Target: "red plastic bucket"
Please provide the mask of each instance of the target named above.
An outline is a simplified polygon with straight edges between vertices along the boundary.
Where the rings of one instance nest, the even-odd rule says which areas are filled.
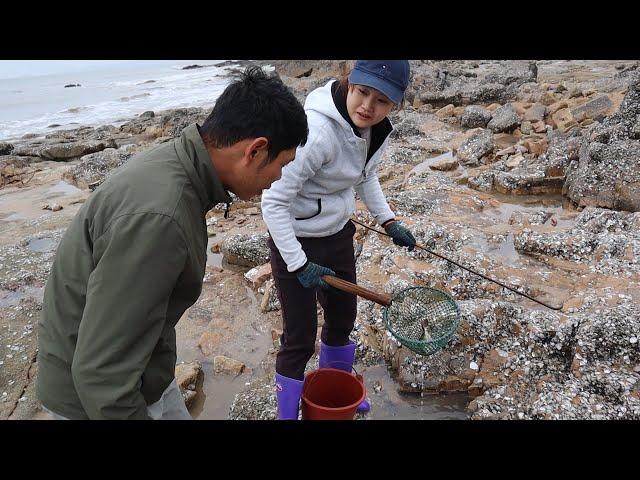
[[[362,376],[338,369],[328,368],[322,368],[308,373],[305,378],[302,394],[302,420],[353,420],[358,406],[365,400],[366,392]]]

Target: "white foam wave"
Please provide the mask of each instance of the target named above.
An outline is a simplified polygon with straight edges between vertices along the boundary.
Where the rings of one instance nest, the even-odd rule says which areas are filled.
[[[222,68],[212,67],[182,71],[162,76],[154,76],[155,83],[139,84],[151,78],[147,75],[143,78],[121,82],[129,88],[114,88],[113,81],[109,86],[114,89],[112,94],[102,86],[101,95],[105,96],[105,92],[112,97],[108,100],[93,103],[79,104],[53,112],[42,113],[27,119],[0,121],[0,139],[15,139],[27,133],[46,134],[58,129],[76,128],[80,125],[98,126],[105,124],[117,124],[118,120],[131,119],[148,110],[158,111],[176,108],[197,107],[210,108],[230,80]],[[47,128],[53,124],[60,124],[58,128]]]

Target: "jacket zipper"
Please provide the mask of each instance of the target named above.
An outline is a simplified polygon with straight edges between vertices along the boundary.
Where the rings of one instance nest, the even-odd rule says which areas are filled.
[[[364,179],[368,178],[367,177],[366,168],[368,162],[367,159],[367,145],[365,140],[363,139],[362,139],[364,143],[364,151],[365,149],[364,155],[365,161],[362,172],[363,178]]]

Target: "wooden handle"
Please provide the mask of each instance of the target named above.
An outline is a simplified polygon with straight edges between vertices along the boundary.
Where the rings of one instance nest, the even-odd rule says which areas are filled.
[[[374,292],[358,285],[339,278],[334,276],[324,275],[320,278],[330,285],[340,290],[359,296],[377,303],[384,306],[389,306],[391,303],[391,296],[387,294]]]

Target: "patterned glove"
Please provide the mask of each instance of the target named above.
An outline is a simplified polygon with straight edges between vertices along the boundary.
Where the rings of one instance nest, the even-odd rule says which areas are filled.
[[[319,287],[323,289],[329,288],[329,285],[321,279],[321,275],[330,275],[334,276],[336,275],[334,271],[330,269],[312,262],[307,262],[307,265],[296,274],[299,281],[306,288],[314,288]]]
[[[386,231],[393,239],[393,243],[400,246],[404,246],[408,247],[409,252],[413,250],[416,244],[416,240],[410,231],[399,222],[397,221],[392,221],[384,227]]]

